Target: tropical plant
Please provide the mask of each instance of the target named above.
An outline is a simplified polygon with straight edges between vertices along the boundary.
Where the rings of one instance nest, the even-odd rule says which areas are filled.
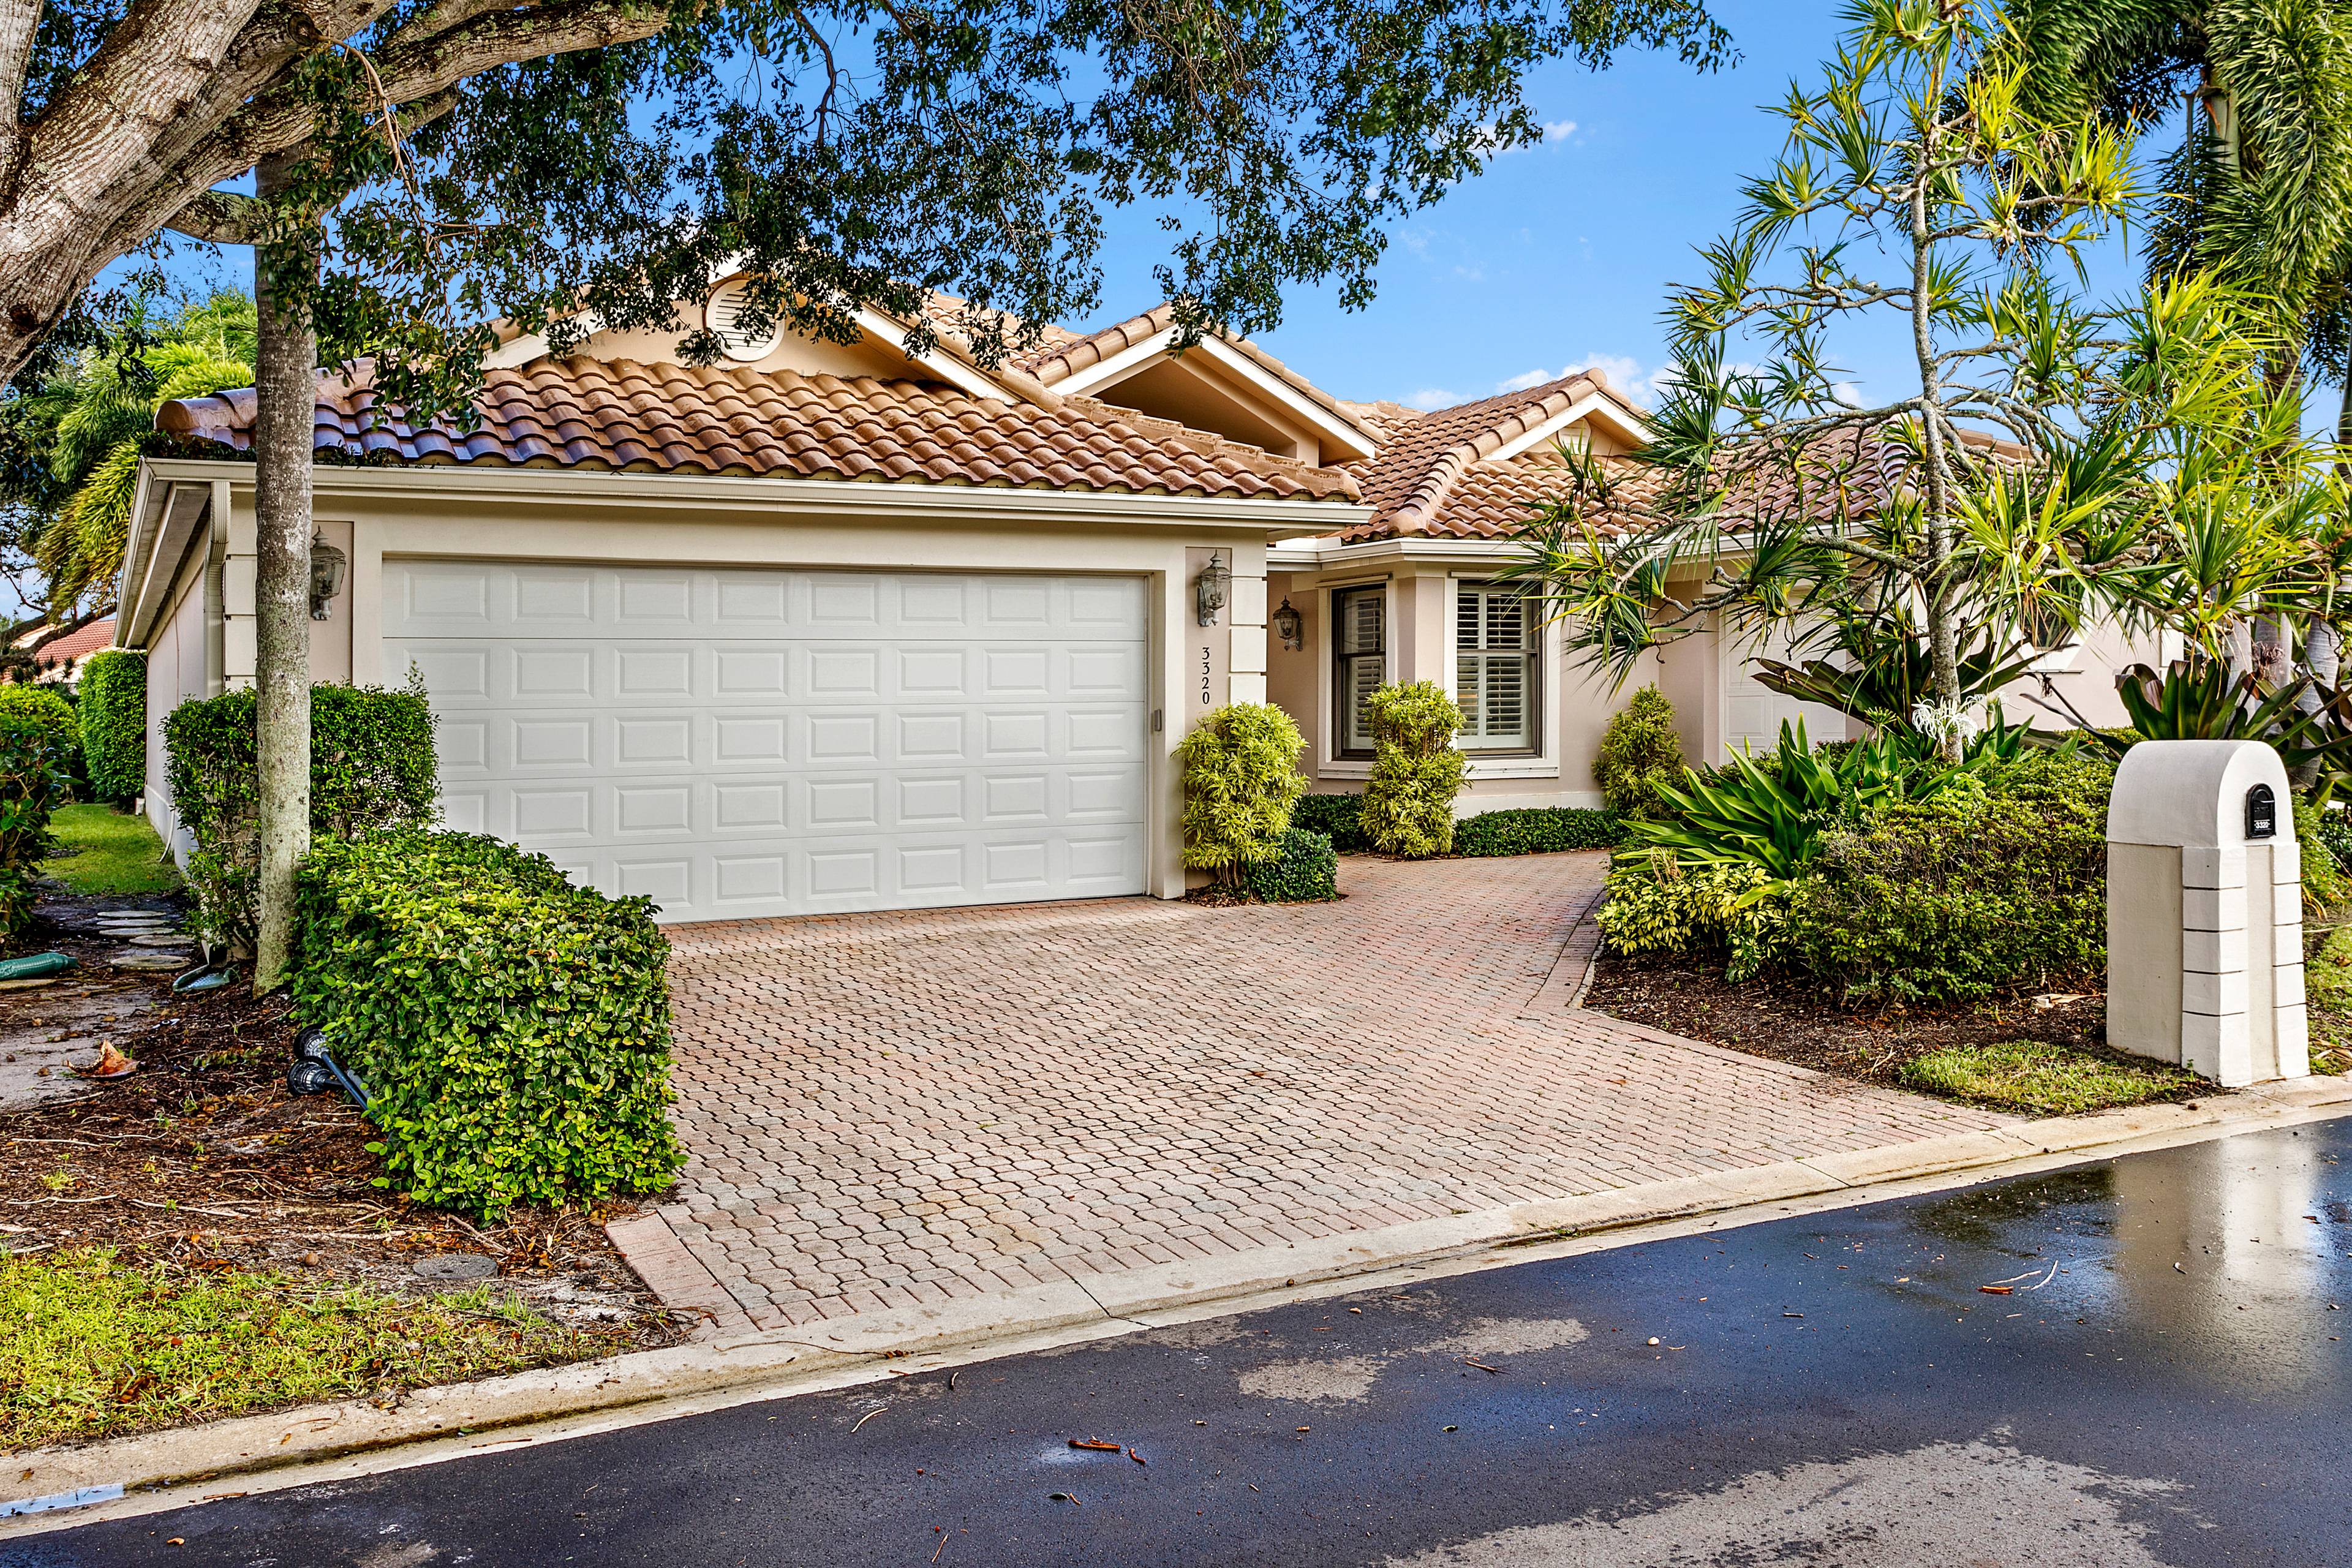
[[[2053,281],[2128,213],[2137,195],[2127,134],[2095,123],[2029,115],[2004,36],[1979,6],[1927,0],[1858,0],[1821,87],[1793,89],[1777,111],[1786,123],[1785,149],[1772,170],[1743,185],[1745,206],[1733,234],[1702,249],[1707,279],[1675,290],[1666,310],[1676,377],[1630,465],[1566,457],[1567,493],[1535,517],[1517,574],[1542,581],[1574,647],[1624,673],[1653,646],[1706,626],[1750,631],[1855,609],[1916,604],[1937,702],[1961,701],[1960,633],[1971,622],[2021,637],[2027,606],[1975,589],[2005,560],[1988,563],[1969,516],[1990,494],[2011,492],[2044,521],[2104,518],[2137,466],[2110,461],[2091,495],[2064,493],[2051,454],[2083,445],[2077,405],[2096,389],[2102,365],[2091,313]],[[1830,341],[1881,320],[1916,349],[1901,385],[1865,402],[1831,356]],[[1603,509],[1635,525],[1603,535],[1591,514]],[[1706,579],[1701,592],[1666,590],[1696,567]]]
[[[1818,854],[1822,834],[1834,823],[1852,820],[1879,804],[1931,798],[1958,774],[1995,761],[2019,738],[2000,726],[1980,737],[1955,763],[1940,761],[1924,737],[1891,731],[1842,746],[1813,748],[1801,721],[1783,722],[1777,746],[1760,754],[1740,752],[1707,776],[1687,769],[1682,785],[1659,785],[1658,795],[1671,815],[1662,822],[1629,820],[1623,824],[1623,858],[1662,851],[1684,865],[1746,865],[1764,874],[1759,889],[1783,890]]]
[[[1379,852],[1413,859],[1450,853],[1454,831],[1454,802],[1465,782],[1466,758],[1452,742],[1465,718],[1459,704],[1431,681],[1381,686],[1367,700],[1367,721],[1375,741],[1374,759],[1361,799],[1360,820],[1362,831]]]
[[[1296,766],[1306,743],[1288,714],[1270,704],[1236,703],[1206,714],[1177,747],[1182,797],[1183,862],[1187,867],[1212,872],[1219,882],[1232,888],[1244,885],[1252,868],[1280,858],[1295,805],[1307,785]]]
[[[13,503],[32,512],[31,554],[45,578],[45,604],[52,621],[68,619],[94,595],[104,599],[120,567],[142,440],[152,432],[155,411],[165,401],[252,384],[256,324],[253,300],[240,294],[222,293],[167,313],[139,299],[104,337],[62,363],[25,395],[0,403],[0,424],[17,460],[0,474],[0,503]]]
[[[1685,766],[1672,704],[1654,684],[1636,689],[1626,707],[1612,716],[1604,732],[1593,770],[1608,808],[1622,816],[1656,817],[1664,811],[1656,794],[1656,784],[1680,777]]]
[[[1824,637],[1832,657],[1804,659],[1797,665],[1764,658],[1752,661],[1753,677],[1770,690],[1839,710],[1879,729],[1911,725],[1916,712],[1938,701],[1928,643],[1907,607],[1897,604],[1868,614],[1848,605],[1826,617]],[[2006,658],[1996,635],[1989,626],[1964,622],[1958,630],[1958,703],[1972,709],[2032,671],[2038,649]]]

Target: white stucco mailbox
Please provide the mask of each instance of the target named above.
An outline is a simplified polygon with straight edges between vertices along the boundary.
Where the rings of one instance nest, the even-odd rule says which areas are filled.
[[[2126,754],[2115,778],[2108,816],[2107,1039],[2117,1049],[2182,1065],[2229,1088],[2309,1073],[2303,963],[2301,869],[2285,771],[2273,747],[2253,741],[2141,742]]]

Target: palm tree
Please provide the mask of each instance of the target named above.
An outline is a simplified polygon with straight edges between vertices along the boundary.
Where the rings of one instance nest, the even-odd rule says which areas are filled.
[[[121,565],[141,449],[163,402],[252,384],[256,307],[244,294],[220,293],[162,318],[142,301],[98,345],[86,350],[32,391],[0,406],[12,443],[26,459],[0,488],[0,499],[30,515],[25,541],[45,584],[47,617],[54,626],[81,616],[106,595]]]
[[[2206,269],[2274,305],[2287,352],[2272,369],[2282,385],[2301,372],[2345,389],[2338,437],[2352,439],[2352,5],[2345,0],[2013,0],[2007,12],[2026,65],[2025,99],[2039,116],[2059,121],[2091,117],[2147,128],[2180,115],[2185,133],[2160,168],[2162,195],[2148,233],[2148,262],[2152,276]]]

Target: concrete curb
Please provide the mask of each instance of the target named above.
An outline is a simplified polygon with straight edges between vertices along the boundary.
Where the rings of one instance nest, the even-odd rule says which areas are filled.
[[[945,1355],[965,1360],[1157,1326],[1144,1319],[1223,1315],[1305,1293],[1334,1294],[1381,1271],[1466,1259],[1454,1271],[1506,1265],[1586,1237],[1574,1251],[1643,1239],[1646,1227],[1706,1216],[1738,1226],[1780,1217],[1790,1199],[1826,1198],[1817,1208],[1877,1200],[1921,1180],[1959,1175],[1965,1184],[2159,1146],[2352,1114],[2352,1079],[2312,1078],[2189,1103],[2130,1109],[1532,1203],[1211,1259],[1036,1286],[1029,1290],[813,1324],[792,1337],[773,1333],[687,1344],[589,1363],[417,1391],[383,1408],[364,1400],[322,1405],[80,1447],[5,1456],[12,1475],[0,1501],[0,1540],[103,1516],[295,1483],[267,1474],[393,1448],[415,1450],[375,1469],[535,1439],[517,1428],[604,1415],[587,1430],[913,1371],[905,1357]]]

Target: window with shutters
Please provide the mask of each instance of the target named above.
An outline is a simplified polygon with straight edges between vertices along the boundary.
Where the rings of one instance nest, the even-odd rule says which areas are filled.
[[[1331,597],[1334,646],[1334,755],[1340,757],[1370,757],[1375,748],[1365,713],[1370,697],[1386,680],[1385,615],[1386,587],[1379,586],[1334,591]]]
[[[1456,587],[1456,650],[1455,694],[1465,718],[1456,743],[1465,752],[1529,752],[1537,750],[1538,620],[1521,585],[1460,584]]]

